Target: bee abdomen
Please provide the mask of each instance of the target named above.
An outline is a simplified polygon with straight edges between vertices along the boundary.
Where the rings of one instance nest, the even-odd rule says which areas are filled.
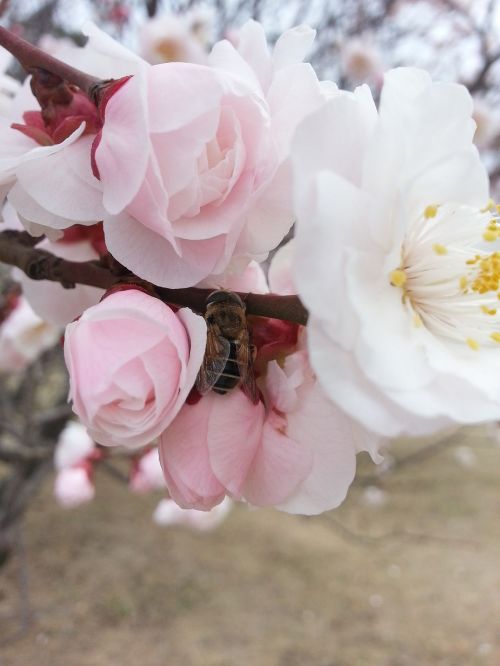
[[[236,345],[234,341],[229,341],[230,345],[230,352],[223,371],[218,378],[213,387],[214,391],[219,394],[225,394],[237,386],[240,382],[241,378],[238,365],[236,351]]]

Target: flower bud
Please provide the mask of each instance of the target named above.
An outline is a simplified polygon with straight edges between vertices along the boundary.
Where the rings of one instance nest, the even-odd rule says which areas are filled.
[[[80,318],[67,326],[65,337],[65,357],[70,376],[70,397],[73,402],[73,408],[95,441],[103,445],[137,447],[148,444],[166,428],[180,409],[193,385],[204,355],[206,336],[205,320],[188,309],[182,309],[175,313],[162,301],[136,289],[129,289],[111,294],[96,305],[86,310]]]

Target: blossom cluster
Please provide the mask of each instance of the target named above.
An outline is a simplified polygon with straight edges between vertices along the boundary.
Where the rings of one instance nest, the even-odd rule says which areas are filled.
[[[17,92],[0,125],[0,186],[5,224],[46,237],[38,246],[71,261],[112,260],[126,270],[127,281],[106,292],[80,284],[70,293],[57,284],[37,283],[17,273],[25,294],[37,314],[57,326],[65,325],[64,352],[70,378],[70,399],[93,444],[147,451],[157,445],[166,489],[179,507],[208,511],[230,498],[295,513],[316,514],[341,504],[354,477],[357,452],[366,451],[378,463],[384,439],[404,434],[423,435],[455,425],[500,419],[500,324],[497,306],[500,290],[499,211],[489,199],[487,176],[473,142],[472,101],[464,86],[432,82],[427,72],[401,68],[386,73],[378,109],[366,84],[349,93],[318,77],[304,59],[315,35],[306,25],[285,32],[270,49],[261,25],[250,20],[231,41],[219,41],[206,57],[150,64],[89,25],[87,46],[59,53],[62,59],[108,81],[94,102],[72,84],[36,78]],[[220,294],[249,293],[298,294],[309,313],[308,326],[246,315],[240,299],[239,329],[229,335],[232,314],[207,315],[171,305],[159,296],[158,288],[208,287]],[[82,497],[93,495],[88,451],[78,462],[62,469],[56,491],[67,505],[75,500],[66,490],[61,474],[78,475]],[[199,374],[208,362],[212,380],[207,392]],[[137,490],[149,482],[138,471],[131,483]],[[282,244],[294,225],[295,239]]]

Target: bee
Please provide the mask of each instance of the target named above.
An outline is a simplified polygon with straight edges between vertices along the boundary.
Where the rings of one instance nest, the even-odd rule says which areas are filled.
[[[206,307],[205,318],[207,325],[207,341],[204,359],[196,380],[196,387],[198,391],[202,395],[213,389],[218,394],[225,394],[237,387],[241,387],[243,391],[254,404],[258,402],[259,396],[253,371],[253,364],[256,352],[255,347],[250,344],[250,337],[247,324],[245,304],[236,293],[225,290],[218,290],[211,293],[206,300]]]

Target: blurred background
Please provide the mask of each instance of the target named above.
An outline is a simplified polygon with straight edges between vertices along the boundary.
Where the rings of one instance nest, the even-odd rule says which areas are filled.
[[[497,425],[464,429],[429,440],[394,441],[379,467],[360,455],[357,478],[342,508],[313,519],[229,505],[210,518],[181,514],[165,503],[157,469],[144,452],[134,457],[117,452],[107,456],[68,427],[67,382],[59,341],[61,331],[36,317],[22,297],[18,285],[5,267],[0,276],[0,666],[106,666],[110,665],[221,666],[496,666],[500,665],[500,450]],[[221,38],[236,39],[237,30],[250,16],[262,22],[272,43],[284,29],[306,22],[318,30],[310,59],[320,78],[330,78],[347,90],[366,82],[378,97],[385,69],[401,65],[423,66],[438,79],[465,83],[473,96],[477,130],[475,139],[490,173],[493,197],[500,187],[500,2],[477,0],[238,0],[206,2],[51,0],[0,0],[0,23],[52,53],[84,44],[79,28],[88,19],[153,63],[172,60],[204,62],[213,43]],[[0,114],[5,116],[23,71],[3,53],[0,60]],[[82,450],[84,476],[69,481],[65,452],[77,441]]]

